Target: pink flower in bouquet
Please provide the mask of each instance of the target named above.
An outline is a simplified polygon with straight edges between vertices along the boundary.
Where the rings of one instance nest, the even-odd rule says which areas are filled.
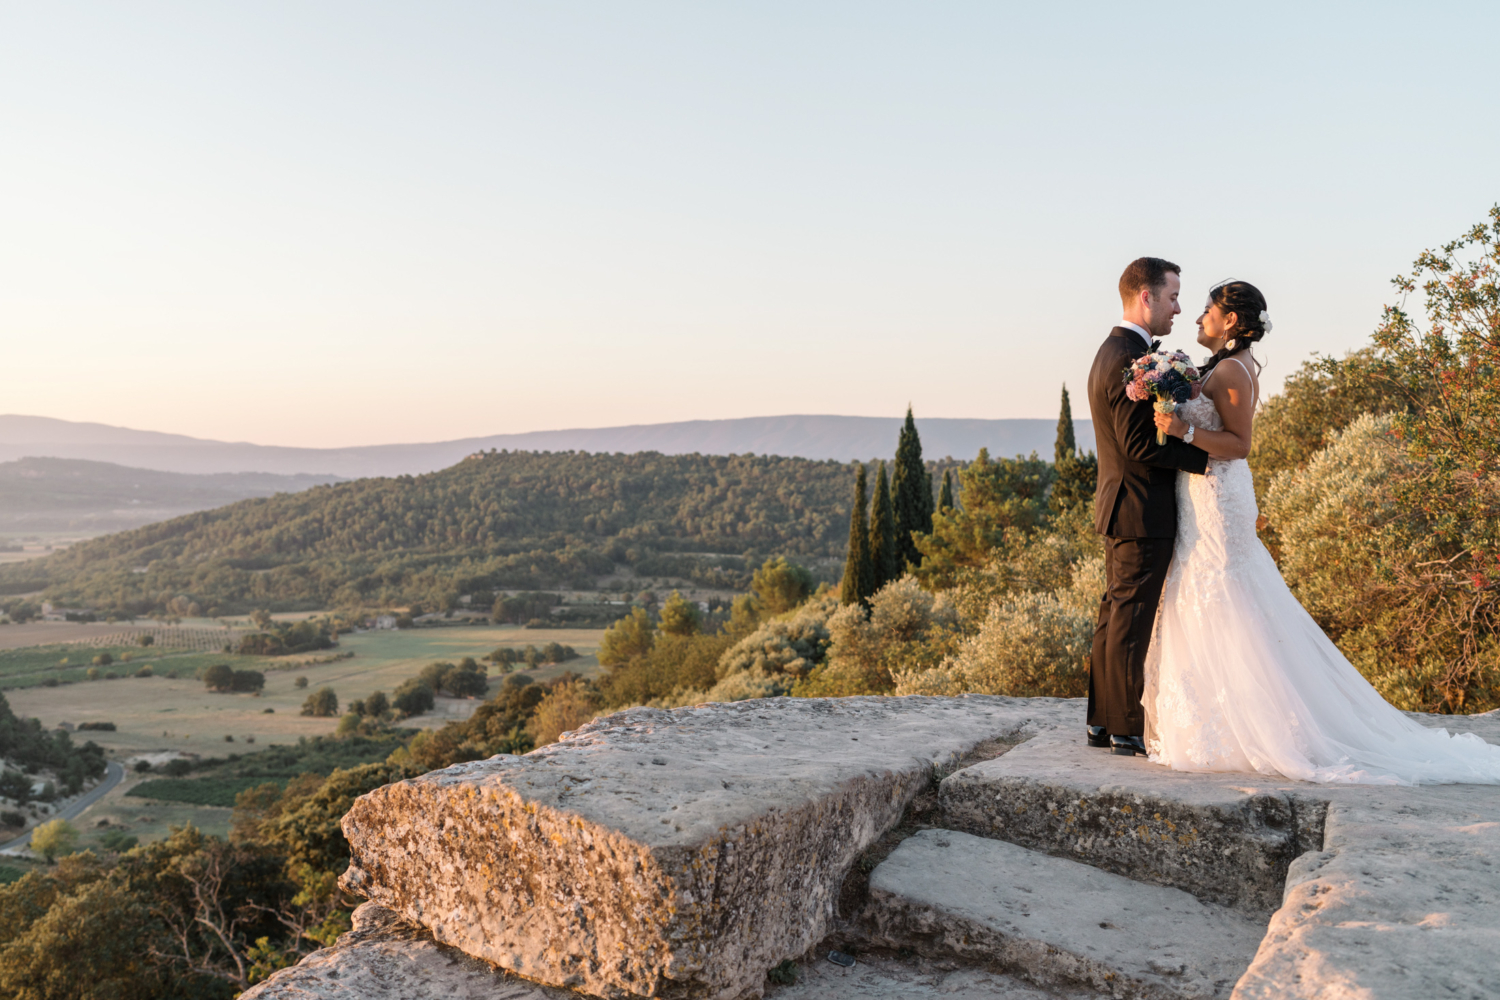
[[[1124,373],[1127,398],[1139,402],[1155,399],[1155,409],[1162,413],[1172,413],[1178,405],[1197,397],[1201,391],[1200,374],[1187,355],[1181,352],[1159,350],[1139,357]],[[1158,430],[1158,444],[1165,444],[1165,435]]]

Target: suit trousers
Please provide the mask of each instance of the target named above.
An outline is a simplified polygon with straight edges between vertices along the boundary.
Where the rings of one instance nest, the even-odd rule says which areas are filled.
[[[1111,735],[1144,737],[1145,715],[1142,703],[1145,664],[1159,604],[1176,541],[1172,538],[1104,538],[1107,585],[1101,604],[1092,646],[1087,722],[1091,726],[1102,726]]]

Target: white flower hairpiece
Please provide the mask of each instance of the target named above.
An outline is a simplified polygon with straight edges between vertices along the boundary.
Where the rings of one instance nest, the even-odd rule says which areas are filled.
[[[1272,330],[1273,325],[1266,310],[1262,310],[1259,315],[1259,320],[1264,331],[1268,333]]]

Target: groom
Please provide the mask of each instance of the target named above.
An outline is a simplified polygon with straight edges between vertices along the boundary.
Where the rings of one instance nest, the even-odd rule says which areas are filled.
[[[1144,754],[1144,666],[1160,598],[1173,551],[1177,528],[1176,471],[1204,474],[1208,454],[1174,437],[1158,445],[1151,402],[1133,402],[1126,397],[1124,374],[1134,360],[1158,346],[1153,339],[1169,336],[1174,317],[1179,313],[1180,267],[1161,258],[1141,257],[1127,266],[1118,283],[1125,316],[1099,348],[1089,376],[1088,391],[1098,454],[1098,483],[1095,501],[1096,530],[1104,537],[1107,583],[1093,640],[1087,719],[1089,744],[1127,755]]]

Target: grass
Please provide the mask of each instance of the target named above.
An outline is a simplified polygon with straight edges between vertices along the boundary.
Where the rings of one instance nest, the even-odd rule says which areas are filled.
[[[0,687],[7,690],[40,686],[85,683],[104,683],[103,679],[93,682],[87,681],[87,670],[94,666],[93,658],[107,652],[114,662],[98,668],[101,673],[115,672],[118,679],[131,676],[145,664],[150,664],[157,675],[173,671],[180,676],[194,678],[200,670],[216,663],[232,663],[239,669],[267,669],[261,664],[264,659],[234,656],[228,654],[160,651],[134,646],[93,647],[69,643],[0,650]]]
[[[100,854],[109,849],[104,839],[110,834],[122,832],[144,843],[164,839],[170,835],[172,828],[192,826],[212,835],[227,837],[230,828],[232,809],[127,797],[118,788],[72,823],[80,832],[78,850],[90,849]],[[107,825],[99,825],[102,819]]]
[[[285,780],[270,779],[217,777],[219,778],[170,778],[145,780],[134,787],[126,794],[135,797],[202,806],[233,807],[238,793],[273,780],[284,788]]]
[[[586,675],[598,671],[596,652],[601,631],[593,629],[526,630],[520,627],[475,625],[361,633],[343,636],[337,649],[302,656],[267,658],[196,654],[149,658],[137,654],[128,667],[150,661],[157,669],[156,676],[43,687],[32,684],[5,693],[17,715],[38,718],[47,729],[65,722],[109,721],[116,723],[117,731],[75,734],[75,740],[91,739],[113,753],[125,756],[169,750],[220,758],[230,751],[244,751],[247,740],[254,740],[253,749],[333,733],[339,719],[302,716],[299,711],[309,693],[327,685],[336,691],[341,707],[381,689],[388,694],[429,662],[483,656],[498,646],[521,647],[555,641],[573,646],[582,655],[567,663],[524,672],[545,681],[568,671]],[[265,671],[266,685],[259,695],[210,693],[196,679],[163,677],[163,672],[174,664],[183,676],[216,662]],[[468,717],[479,701],[439,697],[436,711],[408,722],[426,729]],[[31,647],[0,652],[12,664],[56,663],[59,656],[98,652],[76,647]],[[308,664],[310,657],[353,652],[354,656],[328,663]],[[492,671],[490,687],[497,690],[503,675]],[[298,676],[308,678],[305,689],[294,686]]]
[[[195,777],[146,778],[126,793],[131,796],[198,805],[232,807],[239,792],[269,782],[285,787],[288,780],[302,774],[311,773],[325,776],[337,768],[347,768],[383,760],[403,742],[400,734],[382,738],[349,737],[344,739],[319,737],[288,746],[274,746],[260,752],[198,762],[193,771]]]

